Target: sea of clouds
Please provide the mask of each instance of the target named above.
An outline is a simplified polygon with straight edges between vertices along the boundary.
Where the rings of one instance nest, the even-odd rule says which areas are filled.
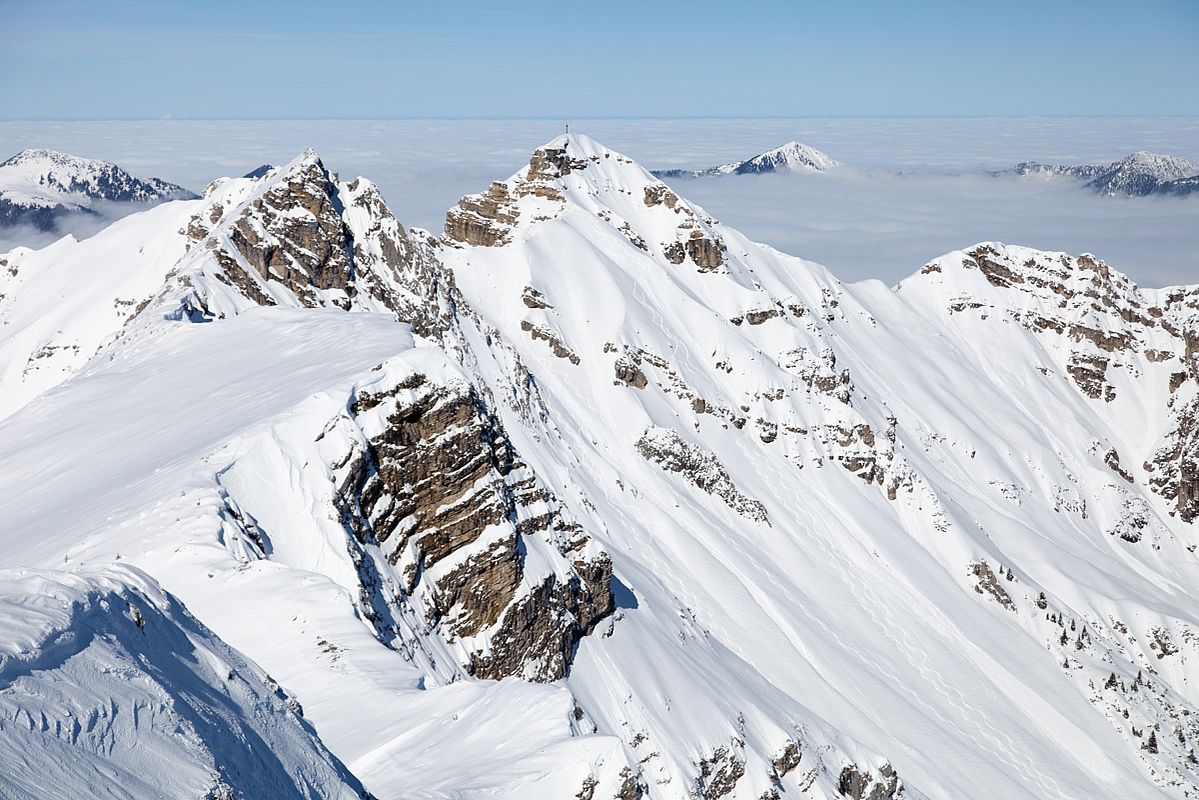
[[[846,165],[833,173],[744,176],[672,181],[678,191],[716,217],[781,250],[824,263],[845,280],[876,278],[893,284],[938,255],[989,239],[1047,249],[1094,253],[1146,286],[1199,282],[1199,198],[1110,198],[1093,195],[1073,181],[987,175],[1026,160],[1054,163],[1108,163],[1139,149],[1199,160],[1199,118],[1003,118],[935,119],[874,118],[864,119],[678,120],[578,120],[570,127],[632,157],[648,168],[704,167],[746,158],[794,139],[822,150]],[[526,163],[531,150],[564,131],[564,120],[459,120],[163,121],[115,122],[0,122],[0,159],[28,147],[46,147],[113,161],[137,175],[160,177],[200,192],[211,179],[289,160],[306,147],[316,147],[329,167],[346,177],[362,174],[379,184],[390,206],[403,223],[439,232],[445,211],[462,195],[484,189],[491,180],[507,177]],[[43,245],[3,232],[0,252],[16,243]]]

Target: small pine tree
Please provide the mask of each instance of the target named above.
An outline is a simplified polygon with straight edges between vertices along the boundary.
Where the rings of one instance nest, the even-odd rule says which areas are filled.
[[[1142,747],[1143,749],[1152,754],[1158,753],[1158,746],[1155,731],[1151,731],[1148,739]]]

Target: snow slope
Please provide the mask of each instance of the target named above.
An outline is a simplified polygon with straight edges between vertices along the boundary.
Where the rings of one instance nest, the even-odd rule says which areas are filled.
[[[468,243],[444,253],[466,298],[514,342],[537,381],[557,430],[552,448],[516,440],[550,482],[574,486],[597,506],[618,577],[633,589],[642,608],[674,607],[681,622],[674,631],[652,612],[627,612],[609,640],[586,640],[568,683],[601,725],[647,735],[651,781],[686,782],[700,760],[729,747],[747,764],[736,797],[770,791],[769,766],[756,760],[783,747],[782,731],[816,715],[888,758],[909,784],[933,796],[967,796],[982,784],[1007,797],[1122,796],[1127,785],[1153,786],[1149,773],[1171,769],[1163,784],[1194,786],[1187,745],[1166,766],[1139,747],[1145,723],[1107,719],[1121,702],[1093,697],[1113,666],[1123,681],[1150,665],[1161,671],[1150,630],[1170,630],[1171,641],[1188,637],[1197,612],[1181,589],[1194,580],[1193,535],[1137,470],[1169,426],[1167,383],[1189,356],[1181,338],[1153,327],[1132,349],[1161,348],[1161,355],[1120,354],[1112,402],[1088,398],[1068,376],[1092,345],[1014,318],[1028,300],[991,283],[966,257],[892,290],[875,283],[844,287],[822,268],[752,243],[679,198],[627,159],[581,137],[550,142],[570,156],[570,173],[542,182],[518,172],[503,194],[520,198],[496,213],[497,247]],[[710,458],[676,478],[676,466],[638,444],[662,427]],[[1054,263],[1082,286],[1114,279],[1103,266],[1095,277],[1061,255],[999,248],[1014,265]],[[1113,534],[1126,502],[1140,510],[1155,541],[1135,548]],[[1195,701],[1181,653],[1164,687],[1172,717]],[[1086,667],[1073,644],[1083,619],[1105,643]],[[688,653],[671,676],[663,643],[677,638]],[[1102,460],[1110,448],[1134,474],[1134,490]],[[1091,321],[1090,297],[1064,315],[1071,321]],[[1063,645],[1050,615],[1076,628]],[[1044,316],[1057,313],[1059,294],[1045,291]],[[766,516],[744,513],[740,496],[761,504]],[[994,594],[986,574],[1011,567]],[[719,467],[730,481],[696,481]],[[459,231],[462,209],[450,215],[446,233]],[[643,692],[644,681],[665,687],[656,698]],[[528,308],[529,286],[545,307]],[[579,359],[561,359],[546,339]]]
[[[20,248],[0,256],[0,380],[5,388],[0,397],[0,418],[12,413],[38,394],[54,386],[84,365],[108,337],[114,334],[162,284],[168,272],[186,251],[186,241],[180,230],[196,210],[195,200],[162,205],[116,222],[93,237],[81,242],[69,235],[38,251]]]
[[[219,640],[142,571],[125,566],[71,573],[22,569],[2,573],[0,603],[0,763],[0,795],[17,799],[157,797],[356,798],[365,796],[360,783],[321,744],[299,710],[270,677]]]
[[[92,566],[118,560],[150,570],[226,641],[250,654],[295,695],[324,741],[380,797],[528,796],[529,785],[540,785],[545,797],[559,796],[563,781],[577,789],[591,773],[614,780],[623,762],[615,739],[571,739],[570,696],[562,690],[530,684],[462,683],[427,695],[423,688],[462,679],[444,645],[423,642],[424,657],[388,648],[363,623],[357,600],[359,575],[340,526],[322,527],[320,501],[330,502],[326,467],[304,476],[305,461],[286,460],[335,438],[327,425],[345,411],[353,376],[378,381],[371,368],[396,353],[422,364],[437,355],[411,350],[411,335],[389,315],[256,308],[213,326],[168,321],[149,335],[133,334],[72,379],[0,424],[0,474],[30,490],[5,499],[5,541],[26,543],[5,562]],[[412,719],[451,729],[437,734],[455,756],[454,766],[415,758],[432,735],[413,737]],[[532,721],[514,741],[501,723],[515,709],[525,709]],[[72,451],[70,467],[36,454]],[[487,725],[452,725],[481,713]],[[494,763],[529,765],[497,774]],[[465,747],[473,736],[488,742],[488,747]]]
[[[401,227],[366,180],[339,181],[311,151],[256,177],[219,181],[169,228],[184,240],[174,264],[145,266],[144,305],[131,317],[106,314],[89,328],[94,356],[0,420],[0,484],[22,488],[0,498],[0,566],[86,569],[127,562],[153,576],[213,632],[270,673],[301,705],[319,740],[378,797],[663,798],[1100,798],[1196,796],[1196,568],[1194,521],[1199,515],[1199,286],[1145,291],[1097,259],[985,242],[932,261],[899,285],[842,284],[822,267],[746,240],[621,154],[583,136],[565,136],[536,149],[525,168],[451,209],[441,238]],[[8,308],[15,338],[61,301],[35,293],[31,267]],[[75,244],[78,261],[116,268],[95,239]],[[128,220],[128,239],[147,237],[154,211]],[[21,250],[22,265],[75,263]],[[80,280],[80,298],[110,296]]]

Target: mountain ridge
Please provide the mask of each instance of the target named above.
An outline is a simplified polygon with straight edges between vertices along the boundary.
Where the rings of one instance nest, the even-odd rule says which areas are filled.
[[[1198,286],[1143,290],[1096,258],[984,242],[929,262],[895,287],[841,283],[823,267],[748,241],[624,156],[577,134],[546,142],[517,173],[450,209],[442,238],[402,228],[366,180],[339,181],[312,152],[260,178],[214,181],[204,198],[130,218],[105,246],[129,252],[149,230],[170,230],[162,259],[147,262],[132,313],[112,315],[76,343],[86,359],[0,421],[0,477],[26,490],[0,504],[12,531],[47,530],[35,543],[9,534],[4,562],[108,561],[114,547],[176,594],[207,624],[295,691],[322,740],[379,796],[954,798],[988,784],[999,797],[1185,795],[1197,780],[1188,755],[1199,736],[1189,675],[1199,611],[1184,590],[1194,573]],[[111,433],[144,439],[128,455],[96,435],[66,486],[32,453],[69,449],[83,408]],[[0,314],[25,328],[50,299],[30,294],[40,251],[15,251],[0,266],[17,272]],[[496,724],[518,716],[531,751]]]
[[[1098,194],[1109,196],[1189,195],[1194,189],[1195,180],[1199,175],[1199,166],[1181,158],[1142,151],[1137,151],[1122,159],[1106,164],[1077,166],[1040,164],[1035,162],[1024,162],[1008,171],[1018,175],[1068,176],[1086,181],[1085,186]]]
[[[98,204],[147,204],[179,199],[193,199],[197,196],[183,188],[156,178],[141,179],[135,177],[111,162],[84,158],[53,150],[29,148],[0,163],[0,226],[31,225],[38,230],[52,231],[68,214],[99,215]]]

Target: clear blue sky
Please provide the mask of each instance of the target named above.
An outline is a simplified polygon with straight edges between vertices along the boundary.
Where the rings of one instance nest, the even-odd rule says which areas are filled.
[[[1199,0],[1054,0],[863,2],[686,2],[606,0],[403,2],[280,0],[0,0],[0,119],[175,119],[478,117],[655,117],[1053,115],[1199,115]]]

